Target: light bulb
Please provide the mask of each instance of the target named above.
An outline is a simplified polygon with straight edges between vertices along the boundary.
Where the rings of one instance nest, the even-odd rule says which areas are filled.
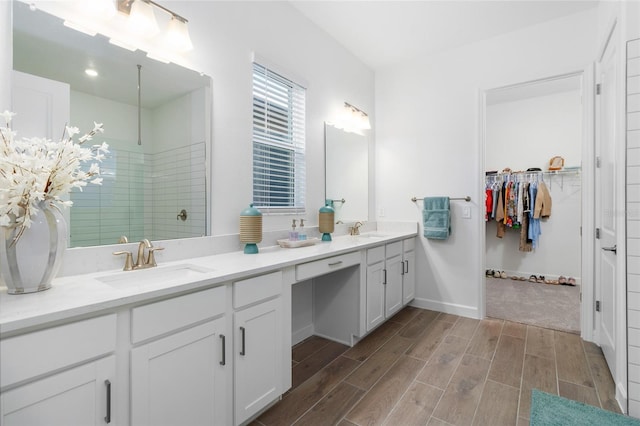
[[[128,21],[130,29],[134,32],[148,38],[155,36],[159,32],[159,28],[155,16],[152,5],[142,0],[135,0],[131,7]]]
[[[188,30],[187,23],[172,15],[170,22],[169,20],[166,36],[166,42],[172,49],[183,52],[188,51],[193,49],[193,45],[190,38]]]

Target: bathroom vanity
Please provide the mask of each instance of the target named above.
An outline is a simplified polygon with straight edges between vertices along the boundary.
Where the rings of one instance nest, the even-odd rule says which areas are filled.
[[[0,292],[0,414],[5,425],[38,423],[51,419],[54,424],[205,424],[226,425],[247,423],[279,398],[291,385],[292,307],[291,286],[313,280],[313,333],[351,346],[412,300],[415,291],[414,256],[416,225],[409,230],[335,237],[333,241],[296,249],[265,247],[257,256],[234,252],[162,264],[155,268],[133,271],[112,271],[58,278],[49,291],[17,297]]]

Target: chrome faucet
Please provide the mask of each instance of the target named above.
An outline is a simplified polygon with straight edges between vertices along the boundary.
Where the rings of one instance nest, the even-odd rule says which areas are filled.
[[[360,233],[359,228],[364,225],[363,224],[362,222],[358,221],[353,226],[349,228],[349,234],[353,236],[360,235]]]

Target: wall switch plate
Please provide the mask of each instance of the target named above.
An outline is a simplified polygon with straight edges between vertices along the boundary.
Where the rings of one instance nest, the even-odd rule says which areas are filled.
[[[464,206],[462,212],[462,217],[466,219],[470,219],[471,217],[471,210],[470,206]]]

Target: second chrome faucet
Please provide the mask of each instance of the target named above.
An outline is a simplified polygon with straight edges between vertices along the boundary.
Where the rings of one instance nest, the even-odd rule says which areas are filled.
[[[154,247],[148,239],[144,239],[139,242],[136,261],[134,265],[132,258],[132,253],[129,251],[119,251],[112,253],[115,255],[126,255],[125,264],[123,270],[128,271],[132,270],[149,268],[157,266],[154,254],[155,251],[165,249],[162,247]],[[147,253],[145,258],[145,249]]]

